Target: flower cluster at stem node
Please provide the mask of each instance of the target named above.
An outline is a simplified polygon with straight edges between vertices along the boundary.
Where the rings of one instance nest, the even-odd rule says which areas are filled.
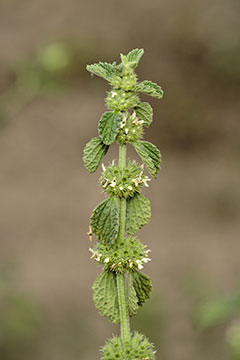
[[[102,242],[98,242],[94,247],[89,249],[92,254],[91,258],[95,260],[100,264],[104,266],[104,270],[111,271],[117,273],[123,273],[126,269],[130,271],[143,268],[144,264],[148,263],[151,260],[148,255],[151,250],[147,249],[137,238],[131,236],[123,240],[120,244],[115,245],[110,248],[105,246]]]
[[[148,183],[150,180],[150,178],[144,174],[142,165],[140,166],[134,161],[129,161],[126,167],[121,171],[118,166],[114,163],[106,168],[102,164],[103,171],[100,178],[100,183],[102,187],[104,192],[111,195],[114,195],[120,198],[123,197],[127,198],[132,197],[137,193],[139,193],[141,188],[143,185],[147,187],[149,186]]]
[[[132,114],[128,114],[128,112],[124,114],[122,120],[120,124],[120,127],[117,138],[118,143],[121,144],[131,143],[141,138],[142,138],[143,132],[143,127],[144,121],[139,119],[136,115],[136,114],[135,110]]]

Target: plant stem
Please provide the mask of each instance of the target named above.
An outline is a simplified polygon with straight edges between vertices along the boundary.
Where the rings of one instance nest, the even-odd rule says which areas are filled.
[[[117,275],[117,279],[118,297],[120,316],[121,335],[122,343],[123,347],[130,339],[130,329],[129,316],[127,302],[126,286],[125,277],[125,272],[121,274],[119,272]]]
[[[130,340],[130,327],[129,316],[127,296],[126,285],[126,281],[125,270],[124,273],[117,273],[117,279],[118,299],[120,316],[121,336],[123,347],[126,342]],[[118,243],[124,240],[125,233],[126,217],[126,200],[123,196],[119,201],[119,224]],[[120,145],[119,152],[119,167],[121,171],[126,165],[126,145]]]

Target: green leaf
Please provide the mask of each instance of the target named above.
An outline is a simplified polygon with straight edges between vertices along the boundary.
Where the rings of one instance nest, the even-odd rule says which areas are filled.
[[[146,102],[141,102],[134,108],[138,117],[142,120],[144,121],[144,125],[147,127],[149,127],[152,122],[153,114],[153,110],[150,104]]]
[[[117,292],[117,288],[116,283],[115,274],[111,272],[103,271],[97,278],[94,283],[92,287],[93,291],[93,297],[95,305],[101,315],[105,316],[114,323],[120,323],[119,314],[118,297]]]
[[[150,295],[152,288],[152,284],[150,278],[145,274],[141,272],[137,271],[134,271],[129,274],[131,279],[132,276],[132,283],[135,290],[138,301],[137,305],[142,306],[145,301],[150,297]]]
[[[104,144],[101,140],[100,138],[96,137],[90,140],[86,145],[83,152],[83,161],[85,166],[88,170],[91,173],[95,172],[101,162],[103,158],[106,154],[108,150],[109,146]]]
[[[116,67],[115,63],[112,64],[104,62],[100,62],[91,65],[87,65],[87,70],[93,74],[103,78],[109,81],[110,81],[115,74],[116,72]]]
[[[160,170],[161,156],[160,152],[155,145],[147,141],[144,141],[138,140],[133,143],[133,145],[138,154],[141,158],[146,167],[150,174],[155,178],[156,178],[159,171]]]
[[[102,140],[104,144],[108,145],[112,144],[115,140],[118,133],[119,128],[122,117],[122,114],[119,112],[105,112],[101,117],[99,121],[98,129],[99,135]]]
[[[150,201],[145,197],[141,194],[136,194],[135,196],[127,200],[126,219],[126,231],[129,235],[133,235],[136,234],[141,227],[149,222],[151,214],[150,203]]]
[[[106,245],[111,245],[117,236],[118,230],[118,207],[116,198],[113,195],[99,204],[93,211],[91,218],[91,226],[93,231],[99,239],[101,241]]]
[[[138,299],[137,294],[134,287],[134,279],[131,272],[130,271],[128,278],[128,300],[129,314],[131,317],[135,315],[136,315],[139,305],[138,307]]]
[[[160,99],[163,97],[163,91],[160,86],[150,81],[144,80],[146,81],[140,82],[142,83],[137,84],[135,90],[139,92],[142,92],[149,95],[157,98]]]
[[[135,63],[134,68],[136,68],[141,58],[144,53],[144,49],[137,49],[139,48],[135,49],[131,51],[127,54],[127,58],[128,62],[132,62]]]

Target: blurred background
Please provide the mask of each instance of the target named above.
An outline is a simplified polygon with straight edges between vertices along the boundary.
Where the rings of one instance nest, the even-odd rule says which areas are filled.
[[[104,198],[98,185],[99,172],[91,176],[83,166],[82,151],[89,139],[97,135],[97,122],[105,110],[104,99],[108,86],[104,80],[92,76],[85,70],[86,64],[101,61],[118,61],[120,52],[125,53],[137,47],[146,49],[138,70],[139,80],[152,80],[163,87],[166,96],[160,101],[142,96],[142,100],[149,101],[154,109],[154,122],[144,136],[159,147],[163,156],[162,169],[157,181],[153,181],[145,194],[151,200],[152,214],[151,222],[138,235],[152,250],[152,262],[143,269],[153,279],[153,295],[132,321],[132,327],[144,333],[156,344],[159,359],[172,360],[213,360],[240,359],[240,245],[239,241],[240,217],[239,163],[240,157],[239,117],[240,107],[240,3],[236,0],[199,1],[185,0],[80,1],[72,0],[1,0],[0,5],[0,284],[0,360],[7,360],[91,360],[99,358],[99,348],[112,333],[118,334],[118,328],[99,315],[93,304],[91,286],[100,270],[89,258],[89,241],[86,234],[92,209]],[[117,155],[114,145],[106,158],[106,163]],[[129,149],[130,156],[136,155]]]

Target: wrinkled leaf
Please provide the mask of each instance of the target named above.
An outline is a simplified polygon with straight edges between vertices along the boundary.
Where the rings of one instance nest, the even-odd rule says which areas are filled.
[[[98,129],[99,135],[104,144],[108,145],[112,144],[115,140],[118,133],[119,128],[122,117],[121,113],[111,112],[105,112],[101,117],[99,121]]]
[[[103,78],[106,80],[110,81],[115,74],[116,72],[116,66],[117,65],[104,62],[101,62],[90,65],[87,65],[87,70],[93,74]]]
[[[101,315],[105,316],[114,323],[120,323],[119,316],[119,310],[117,290],[116,283],[115,274],[111,272],[103,271],[97,278],[94,283],[92,287],[93,291],[93,297],[95,305]]]
[[[138,118],[139,116],[140,120],[142,120],[144,121],[144,125],[147,127],[149,127],[152,121],[153,115],[153,110],[150,104],[146,102],[141,102],[134,108],[136,112]]]
[[[150,297],[150,295],[152,288],[152,284],[150,278],[145,274],[141,272],[137,271],[134,271],[130,273],[129,276],[132,277],[132,283],[136,293],[136,295],[138,299],[138,305],[141,306],[142,306],[145,301]]]
[[[108,198],[99,204],[93,211],[91,218],[91,226],[93,231],[100,241],[102,241],[105,245],[109,245],[113,243],[113,242],[117,236],[118,230],[118,207],[116,198],[113,196]]]
[[[108,150],[109,146],[104,144],[101,140],[100,138],[96,137],[92,139],[86,144],[86,145],[83,152],[83,161],[85,166],[88,170],[91,173],[95,172],[101,162],[103,158],[106,154]]]
[[[161,156],[160,152],[155,145],[147,141],[144,141],[138,140],[133,143],[133,145],[138,154],[141,158],[146,167],[150,174],[155,178],[156,178],[159,171],[160,170]]]
[[[144,93],[157,98],[160,99],[163,97],[163,91],[160,86],[155,83],[154,83],[150,81],[146,80],[142,82],[138,84],[137,84],[135,89],[136,91]]]
[[[135,196],[127,200],[126,217],[126,232],[130,235],[132,235],[136,234],[141,227],[149,222],[151,214],[150,203],[150,201],[145,197],[141,194],[136,194]]]
[[[127,58],[128,62],[131,62],[135,63],[134,66],[134,68],[136,68],[141,58],[144,53],[144,49],[137,49],[139,48],[135,49],[131,51],[127,54]]]

